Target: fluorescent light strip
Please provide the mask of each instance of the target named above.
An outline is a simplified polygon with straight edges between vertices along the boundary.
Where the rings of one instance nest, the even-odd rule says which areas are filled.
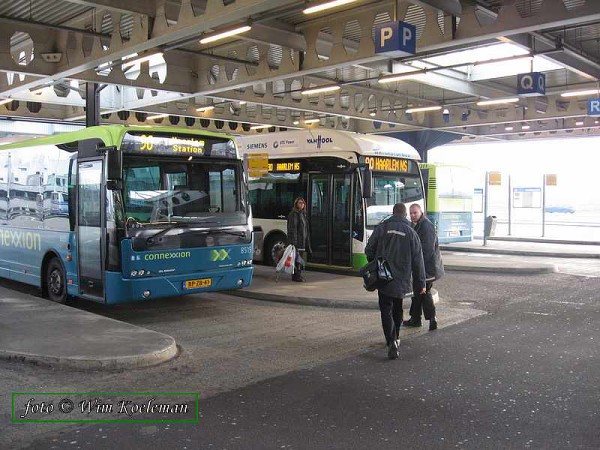
[[[524,62],[528,61],[532,61],[534,57],[530,55],[529,56],[525,55],[515,55],[514,57],[510,57],[491,59],[492,60],[479,61],[473,62],[472,65],[479,67],[481,66],[500,63],[509,62],[523,61]]]
[[[502,104],[515,103],[519,101],[519,97],[515,97],[513,98],[497,99],[480,101],[476,103],[479,106],[484,106]]]
[[[201,107],[196,109],[197,112],[206,112],[210,111],[214,109],[214,106],[204,106],[206,107]]]
[[[585,96],[596,95],[600,93],[600,89],[589,89],[585,90],[581,90],[565,92],[561,94],[561,97],[566,97]]]
[[[358,0],[334,0],[328,2],[309,7],[303,10],[303,14],[311,14],[324,11],[325,10],[330,9],[352,3]]]
[[[440,106],[430,106],[426,107],[422,107],[412,108],[405,110],[405,114],[410,114],[418,112],[422,112],[437,111],[442,109],[442,107]]]
[[[274,125],[256,125],[251,127],[250,126],[250,130],[256,130],[261,129],[270,128]]]
[[[337,91],[338,90],[342,88],[338,85],[329,85],[331,86],[326,86],[311,88],[302,91],[301,93],[304,95],[309,95],[321,93]]]
[[[576,121],[576,126],[582,126],[584,125],[584,121]]]
[[[247,25],[243,25],[232,29],[212,34],[200,39],[200,44],[205,44],[214,42],[223,39],[237,35],[251,30],[251,26]]]
[[[130,60],[126,60],[122,62],[122,69],[126,70],[127,69],[136,65],[137,64],[148,61],[154,57],[157,56],[161,56],[164,54],[161,52],[157,52],[159,53],[155,53],[139,58]]]
[[[166,114],[158,114],[150,116],[147,117],[146,120],[151,120],[163,118],[167,117],[170,115],[165,113]]]
[[[308,119],[304,120],[304,123],[307,124],[319,123],[320,121],[320,119],[316,118],[312,119]]]
[[[525,124],[523,125],[522,125],[521,129],[524,130],[529,130],[531,128],[530,125]]]
[[[411,79],[417,76],[426,74],[426,69],[421,70],[384,76],[377,81],[380,83],[390,83],[404,80]]]
[[[0,101],[0,105],[4,105],[9,103],[15,100],[11,99],[5,99]]]
[[[514,127],[512,126],[506,126],[505,129],[505,131],[513,131],[514,129]]]

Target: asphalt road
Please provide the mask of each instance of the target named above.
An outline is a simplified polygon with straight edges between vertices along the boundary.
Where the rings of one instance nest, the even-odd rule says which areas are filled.
[[[402,341],[399,361],[386,360],[376,318],[316,308],[300,308],[227,298],[214,298],[197,310],[188,302],[179,316],[172,307],[149,309],[118,310],[106,314],[154,328],[181,322],[184,315],[191,319],[211,315],[216,324],[220,319],[217,308],[225,308],[232,316],[220,333],[240,325],[243,350],[218,346],[218,339],[204,342],[198,337],[188,353],[209,354],[204,346],[216,349],[209,364],[224,363],[221,369],[206,369],[192,358],[145,371],[116,375],[77,374],[77,383],[73,374],[58,374],[51,385],[66,383],[89,387],[111,383],[135,389],[157,384],[162,376],[162,385],[192,389],[208,383],[206,377],[224,377],[224,381],[213,380],[212,392],[201,400],[199,424],[92,424],[60,429],[49,427],[23,447],[33,449],[64,448],[195,448],[260,449],[295,448],[299,449],[436,448],[599,448],[600,438],[600,279],[559,274],[523,277],[454,273],[436,284],[443,302],[438,308],[485,309],[488,314],[431,333],[425,332]],[[43,383],[50,374],[12,368],[17,372],[28,372],[22,381]],[[256,376],[227,376],[231,371],[247,374],[249,365]],[[185,331],[185,342],[204,332]],[[358,326],[370,324],[369,333],[355,331]],[[0,382],[6,374],[6,365],[0,365]],[[264,337],[257,345],[252,343],[261,332]],[[341,324],[335,333],[331,331],[332,322]],[[250,330],[260,324],[269,326],[259,331]]]

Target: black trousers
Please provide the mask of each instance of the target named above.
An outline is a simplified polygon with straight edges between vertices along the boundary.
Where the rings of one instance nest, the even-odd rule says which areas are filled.
[[[403,318],[403,311],[402,306],[403,302],[403,298],[392,297],[378,292],[379,300],[379,305],[383,330],[387,345],[388,345],[394,340],[398,339],[400,328]]]
[[[413,293],[410,311],[410,316],[416,320],[421,320],[421,310],[426,320],[436,319],[436,311],[431,292],[433,281],[426,281],[426,294],[418,294],[418,290],[413,284]]]

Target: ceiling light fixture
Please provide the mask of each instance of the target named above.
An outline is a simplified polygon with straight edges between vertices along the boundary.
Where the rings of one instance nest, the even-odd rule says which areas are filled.
[[[196,109],[197,112],[201,112],[202,113],[210,111],[214,109],[214,106],[210,105],[212,106],[207,106],[201,107]]]
[[[514,97],[512,98],[485,100],[477,102],[478,107],[479,106],[484,106],[493,105],[504,104],[515,103],[519,101],[519,97]]]
[[[251,127],[250,126],[250,130],[255,130],[269,128],[273,126],[271,125],[256,125]]]
[[[309,88],[301,91],[302,95],[309,95],[328,92],[333,92],[338,90],[342,88],[338,85],[331,85],[327,86],[324,86],[312,88]]]
[[[304,120],[304,123],[307,124],[319,123],[320,121],[320,119],[319,118],[315,118],[313,119],[308,119]]]
[[[241,26],[237,26],[228,30],[213,33],[204,37],[200,39],[200,44],[206,44],[237,35],[249,31],[252,27],[248,24]]]
[[[294,122],[293,120],[293,125],[298,125],[301,123],[297,120],[295,120]]]
[[[576,126],[582,126],[584,125],[584,121],[577,121],[575,122]]]
[[[529,130],[531,128],[530,125],[527,124],[523,124],[521,128],[523,130]]]
[[[406,114],[410,114],[418,112],[424,112],[437,111],[442,109],[442,107],[440,106],[428,106],[426,107],[422,107],[410,108],[406,110],[405,111]]]
[[[333,0],[313,6],[307,8],[303,10],[303,14],[311,14],[324,11],[325,10],[330,9],[352,3],[358,0]]]
[[[427,73],[427,69],[418,70],[409,72],[395,74],[384,76],[378,79],[378,83],[390,83],[409,79],[413,79],[419,75],[423,75]]]
[[[571,91],[565,92],[561,94],[561,97],[568,97],[583,96],[587,96],[596,95],[600,93],[600,89],[589,89],[585,90],[581,90]]]
[[[506,126],[505,129],[505,131],[513,131],[514,129],[514,127],[512,126]]]
[[[166,113],[164,114],[159,114],[148,116],[147,116],[146,120],[151,120],[164,118],[169,116],[170,115]]]

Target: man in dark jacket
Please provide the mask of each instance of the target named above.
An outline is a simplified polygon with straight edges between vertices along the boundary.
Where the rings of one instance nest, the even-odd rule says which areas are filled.
[[[310,236],[308,220],[306,212],[306,203],[303,197],[299,197],[295,200],[293,208],[288,216],[287,225],[287,240],[288,244],[294,245],[301,258],[306,262],[306,253],[312,253],[310,241]],[[291,280],[301,282],[305,281],[301,274],[302,268],[302,264],[297,257],[295,264],[295,269]]]
[[[367,244],[365,251],[368,261],[383,257],[389,265],[393,279],[385,284],[378,287],[379,303],[383,330],[388,348],[388,358],[393,359],[398,359],[399,332],[402,321],[402,302],[404,295],[411,291],[411,274],[419,292],[425,292],[425,271],[421,246],[419,239],[406,217],[407,213],[406,206],[398,202],[393,209],[393,216],[387,219],[376,227]]]
[[[414,289],[410,311],[411,319],[405,322],[405,326],[417,327],[421,327],[421,310],[422,310],[426,320],[430,320],[429,331],[437,329],[436,311],[431,292],[433,281],[442,277],[444,273],[443,266],[439,252],[439,248],[436,230],[432,222],[424,215],[420,205],[414,204],[410,206],[410,215],[414,228],[420,239],[422,248],[426,274],[426,292],[423,294],[418,294],[417,285]]]

